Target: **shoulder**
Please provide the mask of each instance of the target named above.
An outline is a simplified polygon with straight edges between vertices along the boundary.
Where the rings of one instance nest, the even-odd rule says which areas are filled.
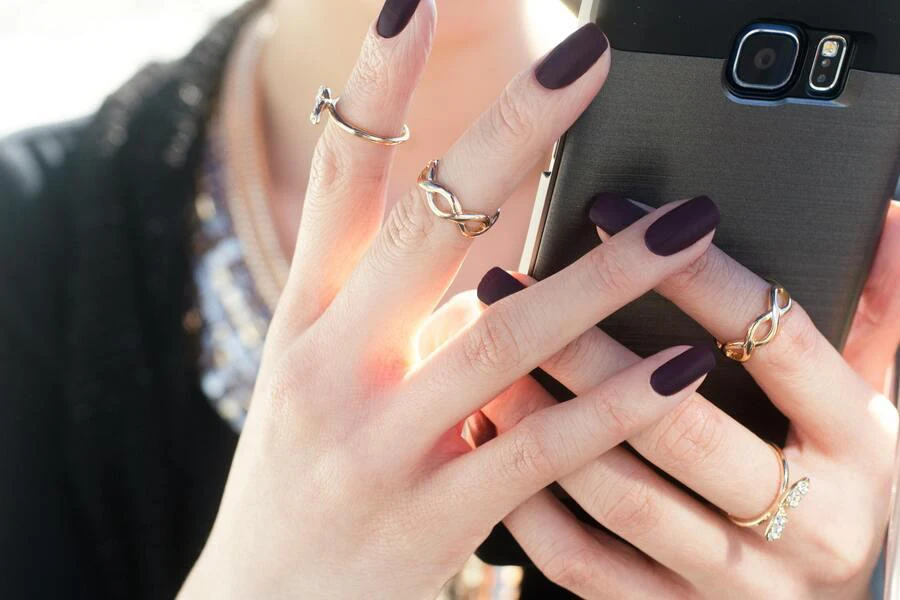
[[[67,122],[28,129],[0,139],[0,206],[4,212],[17,209],[24,210],[40,201],[41,195],[46,192],[48,180],[63,167],[67,157],[86,127],[89,120],[85,118]]]
[[[29,129],[0,139],[0,247],[5,257],[16,256],[29,248],[49,242],[45,234],[52,234],[54,228],[62,224],[53,217],[58,216],[61,205],[61,188],[59,181],[75,148],[90,119],[80,119],[73,121]]]
[[[66,220],[63,216],[63,187],[60,180],[75,147],[87,124],[87,119],[68,122],[26,130],[0,139],[0,257],[0,282],[0,335],[15,347],[32,355],[36,359],[51,360],[51,354],[41,340],[55,330],[59,315],[59,285],[61,278],[61,261],[65,252]]]

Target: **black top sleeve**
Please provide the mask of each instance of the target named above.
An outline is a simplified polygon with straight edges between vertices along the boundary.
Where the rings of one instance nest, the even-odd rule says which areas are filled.
[[[63,366],[60,359],[64,321],[62,284],[67,240],[65,217],[56,185],[75,136],[82,124],[77,122],[24,132],[0,141],[0,491],[0,522],[4,523],[0,543],[0,576],[6,597],[79,597],[92,587],[81,569],[72,507],[68,505],[63,422],[60,387]]]

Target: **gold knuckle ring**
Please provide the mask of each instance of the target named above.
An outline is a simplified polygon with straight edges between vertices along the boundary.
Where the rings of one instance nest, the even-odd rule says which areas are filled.
[[[773,501],[762,514],[748,519],[744,519],[728,514],[727,517],[731,522],[740,527],[750,528],[768,522],[764,535],[766,540],[772,542],[781,538],[788,521],[787,510],[798,506],[803,497],[809,493],[810,480],[807,476],[789,486],[790,476],[789,465],[782,451],[777,445],[770,443],[770,447],[773,449],[780,464],[780,475],[779,490]]]
[[[417,184],[424,192],[427,205],[433,214],[440,218],[454,222],[463,236],[469,238],[474,238],[482,235],[492,228],[499,218],[500,214],[499,210],[492,215],[466,212],[454,194],[446,188],[435,181],[439,160],[432,160],[427,164],[418,177]],[[437,198],[442,198],[447,207],[442,207],[438,203]]]
[[[717,345],[726,358],[742,363],[748,361],[752,356],[755,349],[766,345],[773,341],[778,333],[781,320],[791,309],[793,305],[792,298],[785,288],[776,282],[771,282],[772,284],[768,298],[769,308],[768,312],[760,316],[752,322],[748,329],[745,339],[729,342],[723,342],[717,341]],[[769,326],[765,333],[761,335],[760,329]]]
[[[409,140],[410,136],[410,129],[405,124],[400,135],[395,137],[382,137],[350,123],[341,116],[337,109],[340,98],[333,98],[331,89],[326,86],[321,86],[317,94],[314,108],[310,115],[310,120],[315,126],[321,122],[323,112],[329,112],[334,123],[342,130],[354,136],[375,144],[390,146],[398,145]]]

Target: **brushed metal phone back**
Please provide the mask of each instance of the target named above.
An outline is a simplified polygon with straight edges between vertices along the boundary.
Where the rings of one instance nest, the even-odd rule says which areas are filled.
[[[703,194],[715,199],[723,216],[714,243],[757,274],[781,282],[807,311],[830,342],[839,348],[843,344],[879,239],[889,199],[897,180],[900,151],[900,75],[851,68],[842,97],[831,103],[748,103],[728,95],[722,81],[727,58],[678,55],[618,49],[611,35],[614,50],[609,80],[592,105],[560,142],[552,168],[541,189],[523,266],[540,280],[572,263],[600,242],[588,218],[591,197],[600,191],[615,192],[652,206]],[[606,319],[600,327],[640,355],[647,355],[676,344],[713,342],[711,336],[662,297],[651,293]],[[701,389],[709,399],[766,439],[783,443],[787,423],[739,364],[723,360]],[[766,298],[759,297],[759,314],[766,311]]]

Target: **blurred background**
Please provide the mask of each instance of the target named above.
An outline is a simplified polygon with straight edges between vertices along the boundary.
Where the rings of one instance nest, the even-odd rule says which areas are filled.
[[[216,19],[241,4],[243,0],[0,0],[0,75],[6,84],[0,99],[0,136],[34,125],[51,123],[89,114],[98,107],[104,97],[116,89],[148,61],[173,59],[187,51]],[[581,0],[565,0],[574,9]],[[18,59],[27,55],[28,61]]]
[[[105,96],[119,87],[141,66],[151,60],[168,60],[181,55],[195,43],[215,19],[241,4],[241,0],[0,0],[0,75],[5,83],[0,100],[0,136],[27,127],[86,115],[94,111]]]

